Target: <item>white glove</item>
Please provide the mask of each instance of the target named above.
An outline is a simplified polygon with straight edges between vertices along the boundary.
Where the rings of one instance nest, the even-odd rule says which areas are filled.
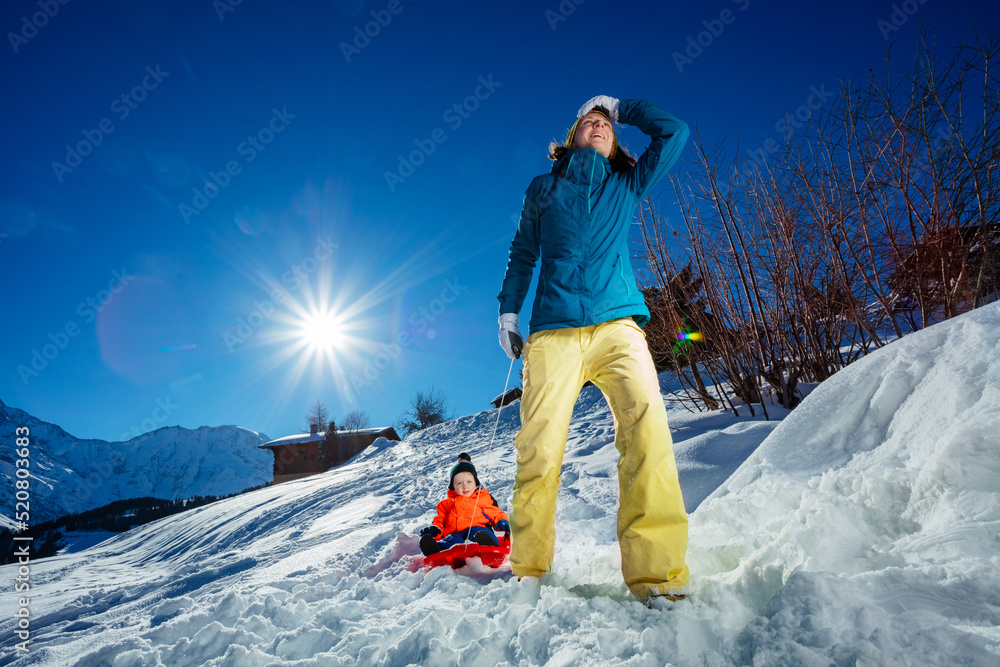
[[[578,118],[579,118],[590,112],[594,107],[599,106],[603,107],[608,110],[611,121],[618,121],[619,99],[604,95],[600,95],[592,98],[581,107],[578,112]]]
[[[515,313],[506,313],[499,316],[499,322],[500,327],[499,334],[499,341],[501,346],[511,360],[520,358],[523,347],[523,339],[518,328],[519,315]]]

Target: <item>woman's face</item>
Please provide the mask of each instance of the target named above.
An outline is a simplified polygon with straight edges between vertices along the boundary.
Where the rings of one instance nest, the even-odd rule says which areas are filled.
[[[590,112],[581,118],[576,129],[572,148],[593,148],[605,157],[609,157],[613,148],[615,139],[614,131],[610,119],[598,112]]]

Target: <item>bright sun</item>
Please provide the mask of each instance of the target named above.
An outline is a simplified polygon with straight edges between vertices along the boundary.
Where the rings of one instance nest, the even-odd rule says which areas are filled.
[[[300,333],[301,337],[313,350],[329,352],[338,347],[342,341],[343,335],[342,329],[334,317],[328,313],[313,314],[306,318],[302,324]]]

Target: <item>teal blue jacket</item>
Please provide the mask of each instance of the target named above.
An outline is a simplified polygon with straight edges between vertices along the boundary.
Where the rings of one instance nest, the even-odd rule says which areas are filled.
[[[649,147],[630,170],[612,173],[608,159],[592,148],[571,149],[552,165],[551,172],[534,178],[526,192],[519,225],[510,247],[508,266],[499,295],[500,313],[519,313],[526,297],[536,263],[541,257],[541,268],[529,326],[529,334],[546,329],[584,327],[631,315],[640,327],[649,321],[649,312],[642,293],[638,289],[628,250],[628,230],[639,202],[676,161],[690,134],[687,123],[646,101],[629,99],[620,101],[618,121],[635,126],[651,138]]]

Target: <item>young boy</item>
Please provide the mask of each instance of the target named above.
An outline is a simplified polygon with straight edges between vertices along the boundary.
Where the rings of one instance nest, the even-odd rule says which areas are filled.
[[[437,514],[432,525],[421,530],[420,548],[425,556],[439,552],[470,539],[479,544],[487,546],[499,546],[493,530],[509,533],[510,529],[507,513],[501,510],[489,492],[481,486],[470,456],[464,452],[459,455],[459,462],[451,469],[448,496],[437,505]]]

